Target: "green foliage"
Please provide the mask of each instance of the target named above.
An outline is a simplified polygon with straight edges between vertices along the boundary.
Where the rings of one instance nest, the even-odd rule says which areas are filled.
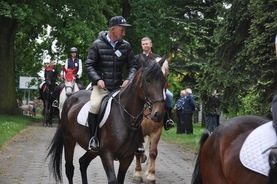
[[[215,89],[222,93],[222,110],[230,116],[238,115],[246,113],[270,116],[270,102],[277,85],[276,73],[277,65],[274,48],[274,40],[277,30],[277,6],[275,0],[239,0],[229,1],[217,0],[213,1],[193,0],[184,1],[180,0],[142,0],[138,1],[130,0],[118,1],[114,0],[108,1],[87,0],[73,1],[63,0],[59,1],[47,0],[25,1],[11,1],[5,0],[0,2],[0,16],[7,17],[17,21],[17,30],[15,46],[16,78],[20,75],[37,76],[37,72],[41,69],[41,65],[45,51],[57,60],[65,60],[68,56],[68,49],[73,46],[78,48],[80,58],[85,61],[87,53],[92,41],[97,38],[99,32],[108,29],[108,20],[114,15],[123,15],[133,26],[127,30],[126,38],[133,46],[135,55],[141,51],[140,39],[145,36],[152,38],[154,52],[162,56],[173,57],[170,67],[170,76],[171,90],[177,99],[181,89],[191,87],[196,97],[201,97],[201,101],[205,102],[205,96]],[[84,74],[84,84],[88,84],[88,80]],[[37,42],[39,37],[44,42]],[[54,42],[56,47],[52,47]]]

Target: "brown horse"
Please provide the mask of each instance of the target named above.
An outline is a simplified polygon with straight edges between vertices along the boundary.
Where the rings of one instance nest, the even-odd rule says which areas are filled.
[[[90,91],[86,90],[79,91],[68,97],[64,104],[60,124],[49,148],[50,148],[48,155],[51,158],[50,163],[56,180],[61,180],[61,162],[63,147],[65,155],[65,170],[69,183],[73,184],[73,176],[74,170],[73,161],[74,149],[77,142],[81,147],[87,151],[79,160],[83,184],[88,183],[86,170],[89,164],[93,159],[99,155],[107,176],[109,184],[124,183],[126,172],[134,158],[134,154],[143,138],[140,125],[144,115],[145,105],[147,103],[151,110],[151,119],[156,122],[160,122],[164,115],[164,88],[166,80],[162,71],[161,67],[165,60],[163,59],[158,63],[154,61],[145,62],[145,63],[136,74],[133,80],[114,97],[111,106],[111,111],[104,125],[99,129],[97,137],[100,142],[99,153],[88,151],[89,133],[88,128],[77,123],[77,117],[80,110],[86,102],[90,101]],[[114,160],[119,160],[119,167],[117,177],[114,168]]]
[[[241,162],[239,156],[240,150],[244,142],[247,137],[254,129],[270,120],[262,117],[256,116],[239,116],[226,121],[217,128],[212,134],[204,133],[200,141],[200,151],[197,158],[195,167],[192,179],[192,184],[252,184],[267,184],[267,177],[263,175],[253,171],[245,167]],[[276,162],[275,165],[276,168]]]
[[[160,121],[162,122],[157,123],[152,120],[149,116],[145,116],[143,120],[142,125],[141,124],[143,134],[146,144],[145,143],[147,150],[149,147],[149,152],[148,159],[149,157],[147,168],[145,173],[145,177],[146,183],[155,183],[155,165],[156,159],[158,155],[158,145],[162,132],[164,119]],[[135,154],[136,158],[136,164],[133,181],[136,182],[142,182],[144,177],[142,174],[142,168],[141,163],[146,161],[147,157],[144,153],[137,153]],[[171,58],[169,58],[165,61],[167,61],[167,66],[166,63],[163,67],[163,68],[166,78],[168,77],[169,71],[168,64],[171,62]],[[143,114],[150,114],[150,110],[148,107]],[[158,61],[162,58],[156,58],[156,61]]]

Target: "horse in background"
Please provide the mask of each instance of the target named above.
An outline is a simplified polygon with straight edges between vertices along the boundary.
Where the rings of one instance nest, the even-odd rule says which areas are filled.
[[[250,133],[254,132],[257,127],[266,127],[263,125],[267,125],[271,128],[272,124],[265,124],[271,120],[258,116],[239,116],[228,120],[215,129],[215,130],[211,135],[207,132],[203,133],[200,142],[200,147],[195,166],[192,178],[191,184],[244,184],[248,183],[255,184],[271,184],[276,183],[277,176],[276,171],[277,166],[276,157],[274,163],[269,163],[270,168],[269,173],[276,173],[267,177],[267,176],[251,170],[244,166],[244,165],[240,159],[240,154],[241,148],[244,148],[244,143]],[[265,155],[265,150],[263,150],[257,152],[267,159],[261,162],[269,162]],[[259,158],[255,156],[254,161],[255,165],[264,165],[258,163]],[[257,143],[253,143],[256,148],[261,146]],[[262,142],[261,137],[258,136],[258,142]],[[267,130],[265,134],[270,134]],[[254,148],[246,150],[248,152]],[[267,181],[275,181],[276,182],[269,182]],[[248,156],[247,159],[251,160]],[[245,147],[250,148],[252,147]]]
[[[62,85],[60,94],[59,99],[59,116],[61,119],[62,110],[65,100],[71,95],[76,92],[80,90],[76,82],[76,75],[77,67],[76,67],[73,69],[66,69],[65,66],[62,66],[62,70],[64,71],[64,84]]]
[[[127,86],[120,90],[118,94],[112,97],[110,112],[104,124],[97,132],[98,139],[100,143],[99,152],[93,152],[88,150],[88,144],[90,137],[88,127],[81,125],[77,122],[77,117],[81,109],[90,99],[90,90],[81,90],[68,97],[64,104],[60,124],[57,130],[49,148],[50,165],[55,176],[56,180],[61,180],[61,160],[64,147],[65,159],[65,170],[69,183],[72,184],[74,171],[73,161],[74,149],[77,142],[81,147],[87,151],[79,160],[82,179],[82,183],[88,183],[86,170],[90,163],[95,157],[100,156],[108,179],[108,184],[116,183],[123,184],[127,170],[132,162],[136,150],[143,140],[143,136],[141,131],[141,122],[144,115],[145,107],[147,103],[151,110],[149,117],[158,124],[164,117],[164,108],[165,104],[164,93],[164,88],[166,81],[164,74],[161,70],[164,60],[159,62],[151,61],[146,62],[138,71],[134,77]],[[118,173],[116,177],[114,166],[114,160],[119,160],[119,166]],[[102,116],[100,111],[99,117]]]
[[[57,76],[57,72],[53,66],[49,65],[51,66],[44,65],[45,71],[45,82],[42,86],[42,93],[43,109],[43,113],[44,119],[43,126],[48,126],[52,127],[52,119],[54,115],[55,110],[54,103],[57,100],[59,92],[59,87],[56,83]]]
[[[146,115],[143,119],[141,126],[142,127],[142,131],[145,141],[145,149],[149,149],[149,153],[148,157],[143,153],[136,153],[135,155],[136,159],[136,163],[133,181],[136,182],[143,182],[143,178],[142,169],[141,163],[145,163],[144,162],[148,163],[145,173],[145,179],[146,179],[145,183],[155,183],[156,180],[155,175],[155,169],[156,159],[158,155],[158,145],[162,132],[162,130],[164,126],[164,121],[166,121],[167,120],[163,119],[168,117],[166,115],[159,123],[155,122],[149,117],[151,110],[152,109],[147,108],[144,113]],[[169,63],[171,62],[171,58],[167,58],[169,59],[166,59],[162,67],[163,73],[164,71],[164,76],[167,78],[169,74]],[[157,62],[162,59],[160,58],[156,58],[155,61]],[[164,94],[166,89],[164,87]]]

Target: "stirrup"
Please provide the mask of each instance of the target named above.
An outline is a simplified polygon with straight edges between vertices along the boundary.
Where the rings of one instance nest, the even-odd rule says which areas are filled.
[[[52,106],[57,108],[58,106],[58,100],[54,100],[52,104]]]
[[[141,147],[139,147],[136,151],[137,154],[141,154],[145,152],[145,149]]]
[[[99,150],[99,143],[98,139],[94,136],[92,137],[91,137],[89,141],[88,150],[95,152],[98,152]]]

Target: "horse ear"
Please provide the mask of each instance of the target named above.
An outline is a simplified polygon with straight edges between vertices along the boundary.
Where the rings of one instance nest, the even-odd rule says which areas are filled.
[[[156,62],[157,62],[160,64],[161,68],[166,60],[166,58],[164,57],[162,58],[156,58]]]
[[[171,55],[170,57],[165,60],[169,63],[170,63],[172,59]]]

